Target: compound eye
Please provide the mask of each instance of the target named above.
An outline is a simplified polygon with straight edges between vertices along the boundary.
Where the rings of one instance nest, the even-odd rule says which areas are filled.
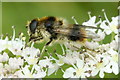
[[[29,26],[30,27],[30,31],[33,33],[35,33],[35,31],[38,25],[38,21],[36,20],[32,20]]]

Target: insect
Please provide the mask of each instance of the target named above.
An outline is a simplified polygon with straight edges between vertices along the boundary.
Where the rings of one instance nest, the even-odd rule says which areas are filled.
[[[94,29],[98,29],[98,28],[90,26],[81,25],[77,24],[69,24],[65,19],[52,16],[47,16],[49,17],[37,18],[32,20],[28,22],[27,26],[26,26],[28,29],[28,34],[30,38],[29,39],[30,42],[36,42],[47,41],[46,46],[47,46],[54,42],[55,41],[59,42],[61,41],[65,42],[64,41],[81,42],[84,43],[87,39],[91,38],[95,38],[99,36],[96,36],[96,34],[91,32],[85,29],[89,28]]]

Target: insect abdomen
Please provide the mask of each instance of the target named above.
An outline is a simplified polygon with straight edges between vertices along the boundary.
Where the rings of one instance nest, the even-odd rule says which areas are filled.
[[[76,41],[83,41],[87,38],[86,37],[84,29],[80,28],[79,25],[74,24],[73,28],[72,28],[68,37],[69,40]]]

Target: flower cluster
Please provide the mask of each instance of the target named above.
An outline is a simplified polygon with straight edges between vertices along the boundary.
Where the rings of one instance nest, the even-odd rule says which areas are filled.
[[[28,47],[26,41],[25,43],[25,38],[23,35],[23,33],[20,34],[19,38],[15,38],[15,30],[13,26],[13,35],[11,39],[7,36],[4,39],[2,35],[0,38],[0,78],[43,78],[52,74],[57,74],[57,70],[61,70],[63,74],[63,78],[83,78],[94,77],[98,74],[100,78],[104,78],[105,74],[103,73],[113,73],[116,75],[120,74],[119,73],[118,60],[118,56],[120,56],[118,53],[119,51],[118,47],[119,39],[118,35],[119,33],[118,28],[119,30],[118,23],[118,17],[120,16],[112,17],[112,21],[109,21],[104,10],[101,11],[103,11],[105,20],[102,20],[102,17],[97,23],[96,20],[96,16],[91,16],[91,14],[89,11],[89,17],[90,19],[86,22],[82,23],[84,24],[82,25],[91,26],[102,28],[97,30],[95,29],[86,29],[88,30],[92,33],[93,33],[99,36],[99,38],[97,37],[90,41],[86,41],[84,45],[86,46],[84,47],[79,45],[74,43],[74,42],[70,44],[67,42],[66,41],[64,45],[61,45],[62,51],[63,49],[63,54],[61,55],[55,52],[56,57],[53,57],[50,52],[46,52],[49,54],[42,59],[40,57],[42,51],[34,47],[34,44],[30,44],[32,45]],[[80,51],[78,50],[73,50],[75,49],[69,46],[70,45],[74,45],[80,47]],[[111,38],[112,39],[107,39],[107,38],[109,35]],[[64,65],[68,65],[68,68],[64,67]],[[77,21],[73,18],[76,24],[77,24]],[[105,41],[106,39],[108,40],[107,42]]]

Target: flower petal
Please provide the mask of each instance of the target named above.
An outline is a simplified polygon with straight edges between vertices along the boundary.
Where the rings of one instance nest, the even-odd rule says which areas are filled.
[[[77,59],[77,64],[76,64],[78,68],[83,68],[84,64],[84,61],[79,59]]]
[[[92,76],[96,76],[98,74],[99,70],[97,69],[93,69],[95,70],[92,70],[91,74]]]
[[[49,68],[48,71],[48,76],[52,74],[59,69],[59,66],[56,64],[52,64],[55,66],[53,68]]]
[[[100,70],[99,76],[101,77],[99,78],[104,78],[104,74],[103,70]]]
[[[111,65],[107,65],[104,69],[105,72],[108,73],[112,73],[112,69],[111,68],[110,69]]]
[[[67,69],[66,70],[63,75],[64,78],[73,78],[73,73],[77,71],[73,68],[71,67]]]
[[[113,64],[112,69],[114,74],[117,75],[119,72],[118,65],[119,64],[115,62],[111,63]]]

